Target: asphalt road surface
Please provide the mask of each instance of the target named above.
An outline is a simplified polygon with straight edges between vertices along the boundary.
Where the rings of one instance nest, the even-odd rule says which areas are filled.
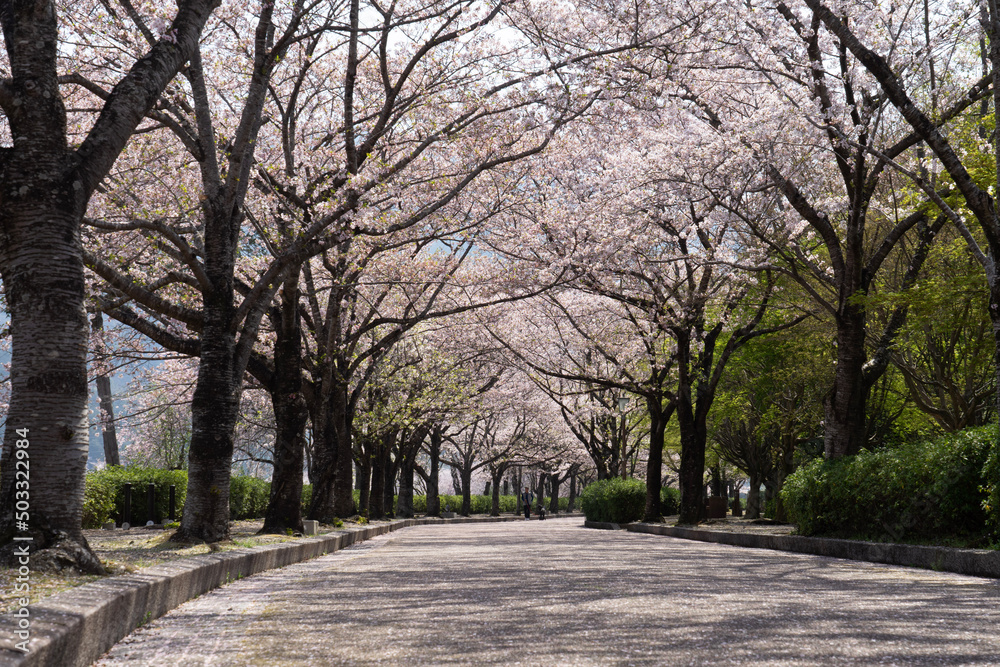
[[[585,529],[578,518],[542,521],[424,526],[405,529],[324,557],[244,579],[190,601],[133,633],[113,648],[97,665],[262,665],[733,665],[1000,665],[1000,581],[773,551],[715,545],[649,535]]]

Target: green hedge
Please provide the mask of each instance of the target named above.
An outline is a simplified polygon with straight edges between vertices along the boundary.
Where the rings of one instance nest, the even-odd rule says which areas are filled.
[[[471,514],[489,514],[492,510],[492,497],[483,495],[471,495]],[[440,499],[440,507],[443,512],[448,505],[454,513],[461,511],[462,503],[462,496],[441,494]],[[512,495],[500,495],[500,513],[512,513],[516,512],[517,497]],[[426,512],[426,496],[414,496],[414,512]]]
[[[951,537],[972,538],[985,535],[988,517],[997,526],[996,504],[990,505],[988,498],[997,494],[996,486],[989,483],[986,460],[995,461],[996,427],[984,427],[950,434],[928,441],[907,444],[900,447],[867,452],[833,461],[815,460],[796,471],[787,479],[781,494],[790,518],[804,535],[829,535],[877,540],[904,541]]]
[[[987,517],[987,529],[988,537],[996,544],[1000,543],[1000,448],[994,439],[993,446],[984,467],[984,489],[987,499],[984,507]]]
[[[167,520],[169,509],[169,486],[176,485],[176,517],[180,517],[186,495],[187,479],[186,471],[131,467],[113,467],[87,473],[85,480],[83,528],[100,528],[105,522],[113,520],[120,524],[124,508],[124,489],[126,483],[132,483],[131,510],[131,525],[143,525],[149,520]],[[148,517],[146,494],[149,482],[155,484],[155,517]]]
[[[168,515],[168,489],[171,484],[176,485],[176,512],[179,521],[186,495],[187,471],[172,471],[135,467],[112,467],[86,474],[83,522],[83,528],[99,528],[110,519],[120,523],[124,504],[124,483],[132,482],[132,525],[146,524],[146,485],[151,482],[156,485],[156,519],[166,520]],[[261,518],[265,515],[269,500],[270,483],[253,477],[235,476],[230,481],[230,520]],[[470,498],[472,514],[489,514],[492,508],[491,496],[475,495]],[[448,503],[455,513],[461,510],[462,499],[461,495],[440,495],[442,512]],[[516,511],[517,497],[503,494],[500,498],[500,513],[512,513]],[[303,514],[308,510],[312,494],[312,485],[304,484],[302,495]],[[415,513],[426,513],[426,495],[415,495],[413,500]],[[568,511],[568,498],[562,496],[559,500],[560,511]],[[359,492],[354,490],[355,505],[359,504]],[[544,501],[547,510],[550,502],[547,497]]]
[[[661,513],[664,517],[679,514],[680,502],[680,490],[670,487],[663,487],[661,490]]]
[[[645,509],[646,486],[641,480],[614,478],[592,483],[585,488],[581,496],[581,505],[587,520],[614,523],[627,523],[642,519]]]
[[[257,478],[246,476],[235,476],[230,479],[230,496],[229,503],[231,520],[239,520],[263,518],[267,509],[270,491],[270,483]]]
[[[132,496],[131,511],[132,525],[144,525],[147,520],[146,485],[151,482],[156,486],[156,515],[153,519],[167,520],[169,508],[169,485],[175,485],[177,520],[181,517],[186,496],[187,472],[182,470],[164,470],[136,467],[113,467],[86,473],[83,515],[83,528],[99,528],[109,520],[120,524],[124,506],[124,483],[132,482]],[[263,518],[269,501],[270,486],[269,482],[250,477],[237,476],[230,479],[230,515],[232,520]],[[303,487],[302,500],[303,513],[307,510],[311,498],[312,486],[306,483]]]
[[[492,509],[492,497],[484,495],[471,495],[471,514],[489,514]],[[440,494],[440,506],[442,513],[448,505],[453,512],[460,512],[462,505],[462,495]],[[513,495],[500,495],[500,512],[509,514],[517,512],[517,497]],[[418,514],[427,513],[426,495],[414,495],[413,500],[414,512]],[[568,511],[568,497],[559,497],[559,507],[562,512]],[[544,498],[545,509],[549,510],[550,498]],[[534,502],[533,508],[537,507],[537,502]]]

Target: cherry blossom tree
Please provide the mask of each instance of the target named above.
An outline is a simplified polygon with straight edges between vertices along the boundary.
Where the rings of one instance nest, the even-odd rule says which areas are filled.
[[[931,175],[895,162],[889,163],[898,171],[908,176],[962,233],[972,253],[984,268],[990,295],[988,311],[992,322],[996,347],[1000,352],[1000,281],[994,264],[1000,250],[1000,224],[994,200],[995,175],[990,176],[987,184],[975,179],[970,164],[978,159],[978,151],[968,152],[952,141],[947,123],[952,117],[940,112],[941,104],[934,95],[929,99],[920,94],[919,83],[897,73],[898,61],[912,56],[912,49],[901,49],[899,54],[887,49],[884,43],[854,29],[841,14],[819,0],[805,0],[803,9],[825,28],[876,82],[881,92],[899,115],[935,156],[968,210],[982,230],[986,246],[985,251],[966,227],[964,217],[942,198]],[[994,4],[979,5],[980,16],[976,16],[975,7],[934,7],[943,24],[978,33],[981,28],[989,45],[982,48],[983,65],[987,73],[983,79],[962,87],[955,83],[953,90],[941,92],[959,99],[953,106],[969,106],[989,85],[995,114],[998,97],[997,75],[1000,55],[997,38],[1000,34],[1000,17]],[[888,8],[877,5],[868,8],[863,20],[867,24],[896,26],[899,21]],[[992,153],[994,173],[1000,173],[1000,150],[995,142],[1000,141],[995,132],[988,152]],[[996,361],[996,373],[1000,378],[1000,361]],[[982,27],[974,25],[978,17]]]
[[[888,111],[886,98],[873,90],[873,81],[853,60],[843,43],[828,40],[817,17],[810,18],[782,3],[747,6],[745,44],[726,53],[730,66],[746,68],[754,74],[744,82],[746,96],[739,112],[729,100],[706,112],[706,121],[723,133],[733,129],[738,141],[751,149],[769,180],[791,208],[769,228],[751,224],[753,231],[770,244],[783,272],[795,279],[836,324],[838,353],[835,378],[826,402],[824,424],[826,455],[834,457],[855,453],[866,444],[866,407],[868,393],[889,365],[891,346],[908,312],[899,306],[878,333],[869,330],[873,324],[866,299],[890,281],[891,256],[907,245],[911,260],[895,281],[904,290],[914,284],[931,242],[946,220],[928,211],[926,203],[910,196],[912,189],[887,167],[890,160],[918,158],[920,136],[906,131]],[[927,51],[904,64],[913,73],[929,71],[931,89],[937,86],[933,58],[942,54]],[[971,94],[940,110],[942,123],[966,110],[983,90],[980,82]],[[914,29],[894,22],[885,39],[900,45],[915,38]],[[713,84],[710,78],[700,84],[707,91]],[[932,98],[946,101],[932,89]],[[752,122],[756,130],[743,131]]]
[[[241,229],[246,216],[244,207],[271,80],[291,47],[329,29],[331,17],[300,1],[286,10],[276,10],[274,3],[264,2],[254,13],[238,8],[220,17],[219,30],[195,52],[185,73],[189,90],[177,92],[174,100],[167,101],[158,117],[197,164],[198,189],[187,193],[194,205],[176,212],[173,223],[138,215],[112,194],[106,206],[124,221],[91,220],[93,228],[116,232],[142,232],[161,237],[159,245],[178,268],[145,284],[94,253],[87,254],[88,265],[114,289],[140,303],[146,309],[197,330],[197,340],[186,338],[155,320],[144,319],[125,303],[108,309],[109,314],[172,349],[200,356],[199,375],[192,400],[192,435],[189,466],[189,487],[178,539],[216,541],[229,535],[228,487],[244,372],[250,361],[264,311],[281,282],[280,269],[255,286],[258,298],[236,302],[237,283],[236,264]],[[225,99],[225,90],[232,91],[234,86],[244,102],[234,118],[212,114],[213,92]],[[227,87],[210,91],[212,76],[223,76],[233,61],[246,64],[240,76],[226,79]],[[142,17],[134,16],[135,27],[145,36],[150,32]],[[200,225],[186,224],[189,210],[201,213]],[[232,34],[253,36],[248,45],[232,40]],[[201,302],[190,307],[191,291],[196,291]],[[206,64],[203,53],[215,59]]]
[[[701,118],[702,107],[691,108],[686,88],[680,86],[675,94],[647,107],[633,105],[632,126],[618,129],[620,141],[610,148],[579,129],[557,155],[574,168],[558,165],[546,171],[534,223],[521,231],[538,239],[538,254],[547,254],[554,265],[571,267],[574,289],[548,298],[558,312],[549,322],[593,343],[600,360],[620,375],[595,382],[594,372],[566,371],[564,365],[534,363],[533,368],[560,378],[628,391],[644,397],[650,421],[646,519],[658,520],[665,426],[676,410],[681,436],[681,521],[696,522],[702,513],[707,420],[719,381],[732,354],[753,338],[796,324],[805,316],[764,319],[777,284],[766,270],[766,249],[742,232],[744,220],[766,220],[775,216],[774,199],[754,195],[755,169],[740,152],[731,157]],[[592,357],[572,361],[577,370],[594,365]],[[726,205],[720,204],[719,184],[727,185]],[[592,346],[577,345],[578,352]]]
[[[245,17],[229,19],[222,29],[257,36],[246,104],[238,121],[214,119],[206,76],[193,66],[189,89],[160,117],[199,164],[192,192],[202,191],[197,207],[216,200],[229,217],[205,213],[205,228],[130,219],[125,228],[161,236],[173,263],[148,281],[135,281],[94,254],[89,265],[121,292],[136,300],[153,318],[140,316],[125,305],[108,311],[171,349],[201,354],[207,390],[196,394],[196,404],[226,395],[228,415],[238,402],[237,375],[248,367],[265,386],[274,386],[274,367],[254,349],[261,318],[280,283],[290,288],[300,270],[303,284],[316,283],[310,257],[322,257],[335,307],[318,316],[309,296],[303,296],[312,324],[336,339],[342,303],[351,303],[354,260],[439,236],[425,231],[449,215],[462,230],[495,214],[488,199],[458,202],[459,195],[481,177],[543,150],[555,132],[587,108],[601,89],[568,85],[584,62],[635,48],[663,32],[593,35],[585,47],[565,41],[557,48],[538,48],[544,12],[529,19],[512,10],[513,3],[397,4],[387,8],[349,3],[347,24],[330,33],[330,21],[299,8],[276,19],[265,7],[254,28]],[[312,411],[317,477],[312,514],[326,518],[351,513],[351,405],[341,383],[336,390],[319,382],[324,402]],[[208,539],[222,537],[225,494],[209,494],[205,489],[224,488],[232,420],[217,420],[195,429],[192,459],[199,458],[189,497],[194,503],[181,530],[183,536]],[[241,221],[247,239],[271,256],[236,281],[234,253]],[[212,316],[213,280],[201,256],[219,261],[219,312]],[[208,373],[212,359],[206,338],[219,338],[219,368]],[[218,220],[219,259],[209,250],[212,220]],[[193,289],[200,307],[179,307],[185,289]],[[252,179],[260,201],[250,208],[242,206]],[[534,44],[516,30],[515,21],[527,21]],[[294,338],[293,313],[277,331]],[[199,344],[176,330],[178,324],[199,332]],[[495,193],[513,187],[502,178],[494,181]],[[283,35],[271,34],[278,19],[285,20]],[[216,137],[212,124],[229,128],[224,137]],[[522,37],[499,39],[502,28]],[[239,331],[238,344],[226,338],[228,331]],[[173,324],[161,327],[155,317],[168,317]],[[319,377],[334,370],[332,356]],[[299,307],[298,299],[288,298],[285,308]],[[261,135],[266,105],[270,122]],[[278,434],[302,432],[297,425]],[[579,21],[583,14],[559,19]],[[216,165],[226,163],[225,178]]]
[[[108,96],[97,104],[98,114],[80,119],[79,135],[70,136],[67,100],[86,67],[84,61],[64,59],[68,35],[85,33],[92,27],[85,11],[57,7],[57,3],[6,4],[0,12],[6,55],[0,99],[8,145],[3,150],[0,264],[11,322],[12,349],[11,400],[5,433],[0,541],[9,542],[15,531],[31,530],[35,550],[58,546],[79,570],[103,572],[82,534],[83,479],[88,447],[86,421],[87,402],[86,353],[89,334],[85,306],[85,285],[80,228],[88,203],[132,134],[155,105],[162,92],[195,51],[201,29],[217,4],[216,0],[181,0],[160,37],[154,35],[141,57],[128,60],[127,71],[116,77]],[[15,523],[13,510],[16,488],[13,455],[19,441],[31,454],[31,511],[26,523]]]

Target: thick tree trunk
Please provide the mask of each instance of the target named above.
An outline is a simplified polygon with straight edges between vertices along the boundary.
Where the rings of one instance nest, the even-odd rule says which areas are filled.
[[[681,495],[678,524],[696,524],[704,518],[705,488],[704,480],[705,460],[705,440],[699,436],[694,410],[690,400],[690,389],[686,392],[682,391],[677,406],[677,411],[681,440],[681,458],[679,484]]]
[[[9,196],[5,188],[3,209],[0,213],[3,256],[0,262],[9,313],[12,348],[11,363],[11,399],[5,426],[2,471],[2,515],[0,519],[0,541],[7,542],[16,534],[31,534],[30,550],[59,547],[75,559],[75,567],[88,573],[104,573],[100,562],[93,556],[81,530],[85,470],[88,454],[87,404],[88,392],[86,360],[89,326],[84,306],[85,281],[78,230],[80,217],[73,211],[72,197],[60,183],[50,183],[50,189],[29,176],[22,187],[27,196]],[[4,178],[4,187],[18,190],[16,179]],[[33,566],[41,567],[41,561],[32,556]]]
[[[864,380],[864,366],[866,358],[865,343],[865,312],[858,306],[849,305],[846,312],[838,319],[837,344],[837,362],[833,387],[830,393],[824,400],[824,448],[826,458],[837,458],[858,453],[864,445],[866,431],[866,416],[867,390]]]
[[[282,533],[290,529],[299,533],[303,530],[301,509],[306,426],[309,416],[302,390],[301,361],[301,333],[298,321],[298,272],[294,272],[286,279],[283,287],[280,324],[277,328],[274,350],[275,385],[271,395],[276,427],[270,496],[262,533]]]
[[[205,322],[201,338],[201,354],[197,381],[192,402],[192,434],[189,455],[188,486],[181,526],[173,540],[217,542],[229,538],[229,492],[235,428],[242,388],[242,370],[236,370],[236,340],[231,326],[233,311],[232,279],[228,279],[221,259],[215,266],[222,271],[213,271],[216,286],[214,293],[206,296],[204,307]]]
[[[994,338],[994,369],[996,385],[998,389],[995,393],[996,406],[996,415],[1000,417],[1000,275],[987,275],[991,283],[990,288],[989,310]],[[987,487],[992,486],[1000,487],[1000,466],[989,466],[983,471],[996,475],[991,479],[985,479]],[[997,439],[993,444],[994,452],[1000,457],[1000,429],[998,429]],[[1000,508],[992,507],[992,517],[1000,517]],[[997,256],[994,251],[993,257]]]
[[[352,516],[355,511],[353,499],[353,456],[351,434],[351,419],[347,386],[335,382],[325,397],[319,399],[325,402],[321,410],[315,411],[323,423],[314,426],[314,433],[319,433],[314,442],[314,463],[315,477],[313,495],[308,514],[309,518],[332,524],[337,518]]]
[[[352,416],[348,401],[349,392],[346,386],[337,395],[342,397],[343,403],[336,412],[340,418],[336,425],[336,444],[338,449],[335,463],[333,485],[333,511],[337,517],[347,517],[353,515],[356,511],[353,496],[353,469]]]
[[[440,426],[436,425],[431,432],[428,446],[430,461],[428,474],[426,498],[427,505],[426,516],[440,516],[439,479],[441,445],[443,437]]]

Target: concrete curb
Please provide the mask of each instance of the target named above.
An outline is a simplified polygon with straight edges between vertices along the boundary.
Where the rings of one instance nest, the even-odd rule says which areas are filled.
[[[733,533],[668,526],[660,524],[632,523],[623,527],[630,532],[645,533],[727,545],[802,553],[838,558],[951,572],[965,575],[989,578],[1000,578],[1000,551],[964,549],[942,547],[866,542],[849,540],[785,535],[767,535],[747,533]],[[608,525],[585,521],[586,527],[603,528]]]
[[[626,527],[630,524],[622,524],[606,522],[600,522],[585,520],[584,525],[589,528],[604,530],[626,530]]]
[[[211,553],[146,568],[135,574],[107,578],[64,591],[28,607],[30,614],[30,636],[27,654],[16,649],[18,620],[8,613],[0,617],[0,666],[35,667],[87,667],[133,630],[187,601],[218,587],[250,575],[296,563],[345,548],[350,545],[407,527],[436,524],[523,521],[523,517],[462,517],[450,519],[430,518],[405,519],[371,526],[345,529],[311,538],[248,549]]]

